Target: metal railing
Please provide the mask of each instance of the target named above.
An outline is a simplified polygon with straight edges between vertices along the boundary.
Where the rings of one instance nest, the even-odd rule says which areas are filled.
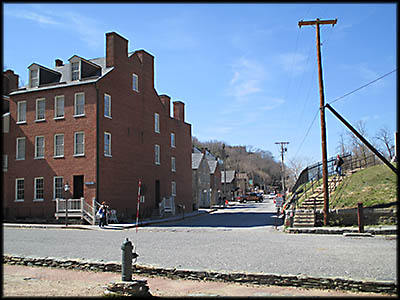
[[[56,213],[65,213],[66,211],[66,201],[68,204],[68,212],[83,212],[83,206],[84,208],[83,202],[84,204],[84,199],[83,197],[79,199],[64,199],[56,198]]]
[[[57,220],[60,217],[65,217],[66,213],[66,203],[68,203],[68,211],[69,217],[79,217],[82,219],[84,219],[93,225],[97,224],[96,223],[96,219],[95,215],[101,205],[94,197],[92,200],[92,204],[90,204],[82,198],[78,199],[64,199],[56,198],[56,203],[55,216]],[[116,210],[109,208],[111,213],[110,216],[114,222],[118,220],[116,216]]]
[[[171,211],[172,215],[175,215],[175,200],[173,196],[169,196],[171,197],[163,197],[163,199],[159,204],[159,215],[162,216],[166,213]]]
[[[320,162],[304,169],[302,173],[304,178],[300,179],[300,175],[298,181],[302,183],[298,184],[295,188],[293,193],[286,206],[288,208],[290,207],[291,209],[296,210],[298,206],[298,201],[304,194],[304,199],[308,198],[307,197],[307,193],[311,190],[312,195],[314,192],[314,188],[316,184],[322,177],[322,163]],[[342,166],[342,172],[343,174],[351,171],[364,168],[373,166],[378,164],[382,164],[382,161],[373,154],[372,155],[360,157],[361,156],[353,156],[350,154],[342,156],[344,162]],[[336,158],[332,158],[328,160],[328,177],[334,175],[336,171],[334,163]],[[336,183],[333,178],[330,182],[328,180],[328,188],[329,194],[335,190],[336,186]],[[306,183],[311,182],[310,186],[306,187]],[[303,190],[298,188],[303,185]]]

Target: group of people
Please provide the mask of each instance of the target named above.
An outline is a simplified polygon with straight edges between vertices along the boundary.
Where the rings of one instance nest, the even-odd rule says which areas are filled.
[[[107,218],[109,211],[109,205],[108,207],[104,201],[103,201],[96,215],[98,215],[99,219],[99,226],[100,228],[104,228],[105,225],[109,225],[107,223]]]

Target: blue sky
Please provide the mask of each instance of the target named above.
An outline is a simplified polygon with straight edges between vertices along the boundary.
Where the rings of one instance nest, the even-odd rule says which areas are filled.
[[[337,25],[321,25],[322,59],[325,99],[328,103],[396,69],[397,7],[396,2],[375,4],[318,3],[198,4],[151,4],[63,3],[59,4],[3,3],[4,66],[15,71],[26,84],[28,80],[28,66],[33,62],[52,68],[56,58],[66,61],[75,54],[88,59],[105,56],[105,32],[116,31],[129,41],[129,51],[144,49],[155,56],[155,88],[159,94],[168,94],[174,101],[179,100],[185,103],[186,121],[192,125],[192,134],[201,141],[218,140],[231,145],[241,145],[270,151],[279,160],[279,146],[274,142],[289,141],[285,160],[295,159],[313,162],[321,160],[321,140],[319,110],[319,93],[316,48],[316,26],[297,27],[299,20],[338,19]],[[392,135],[396,129],[397,95],[397,71],[335,102],[331,105],[354,126],[360,120],[364,121],[370,140],[381,127],[386,126]],[[336,155],[339,136],[348,130],[330,112],[326,111],[328,157]]]

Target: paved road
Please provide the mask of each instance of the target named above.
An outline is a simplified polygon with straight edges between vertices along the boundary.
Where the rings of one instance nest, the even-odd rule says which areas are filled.
[[[361,279],[389,280],[397,282],[396,239],[382,236],[368,237],[346,237],[339,235],[303,235],[286,234],[276,230],[274,225],[276,220],[273,206],[270,202],[258,203],[251,202],[219,210],[211,214],[169,223],[140,228],[137,234],[134,229],[126,230],[22,229],[4,228],[4,244],[3,252],[7,254],[63,258],[77,258],[121,262],[121,244],[127,237],[136,244],[139,255],[138,264],[165,267],[197,270],[249,272],[253,273],[284,274]]]

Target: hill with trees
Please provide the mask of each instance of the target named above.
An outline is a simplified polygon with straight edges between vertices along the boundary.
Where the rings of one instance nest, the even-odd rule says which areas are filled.
[[[248,177],[253,180],[254,185],[262,188],[281,187],[281,163],[274,158],[271,152],[255,148],[251,146],[232,146],[221,141],[213,140],[203,142],[199,141],[196,137],[192,137],[192,145],[200,149],[203,148],[207,149],[211,154],[220,159],[224,159],[224,152],[223,145],[225,144],[225,153],[226,157],[225,162],[225,170],[232,170],[247,173]]]

